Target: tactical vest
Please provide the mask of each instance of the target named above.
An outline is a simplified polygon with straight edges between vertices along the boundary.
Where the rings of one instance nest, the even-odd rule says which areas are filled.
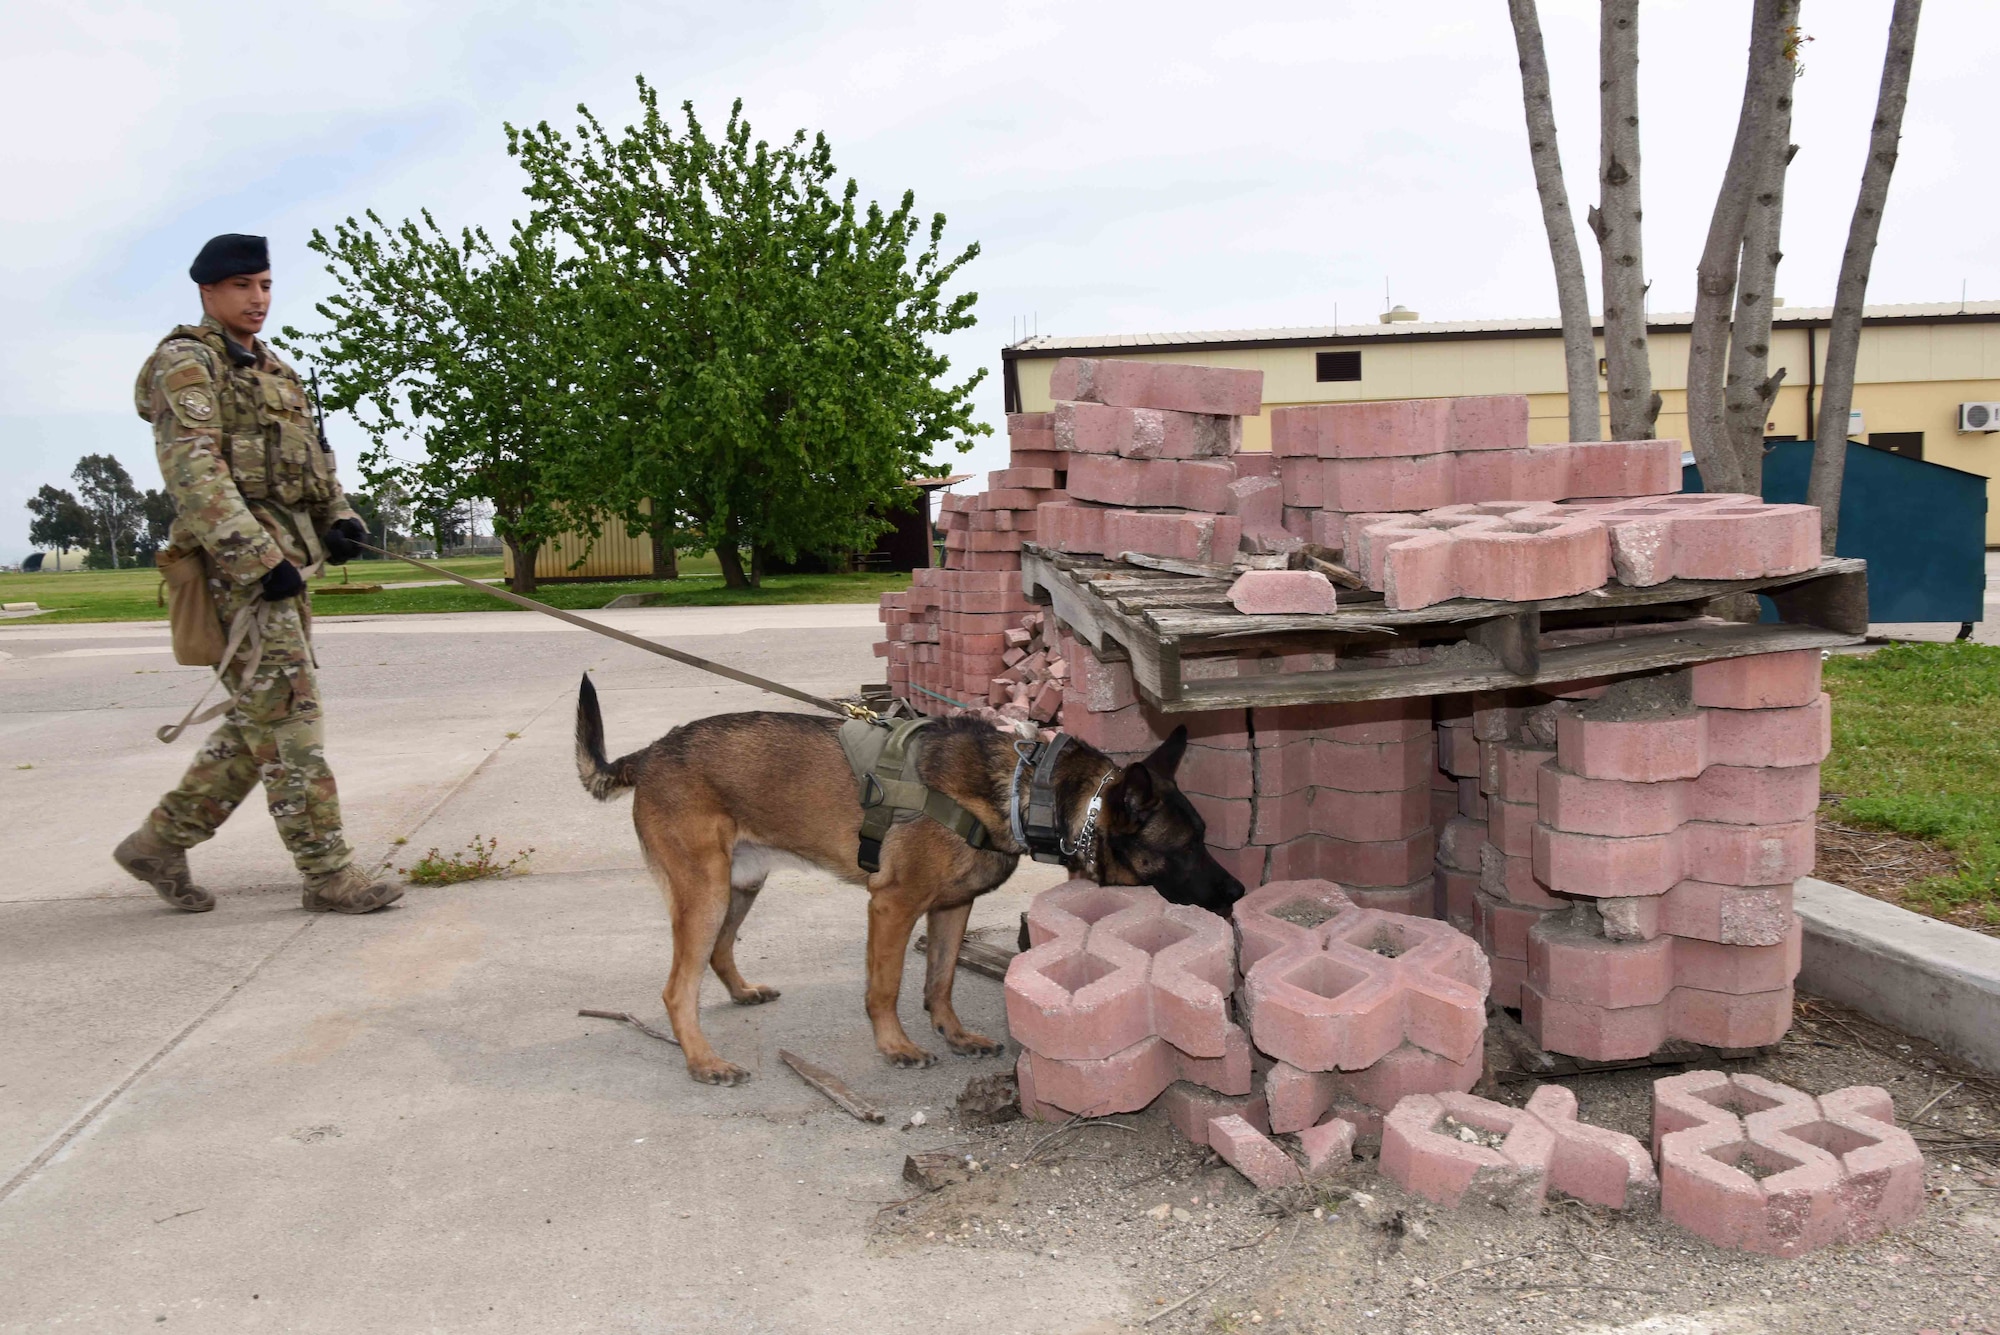
[[[246,501],[269,500],[287,508],[323,506],[333,501],[332,465],[319,439],[308,398],[295,372],[267,355],[262,361],[274,364],[274,369],[237,365],[221,332],[206,326],[181,326],[168,334],[142,368],[135,386],[135,406],[140,417],[151,423],[155,415],[152,384],[155,362],[168,345],[182,339],[200,342],[212,351],[217,368],[217,422],[231,477]]]

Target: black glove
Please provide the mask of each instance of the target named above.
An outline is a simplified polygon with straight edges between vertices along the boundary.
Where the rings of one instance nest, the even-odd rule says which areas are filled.
[[[361,543],[370,535],[358,519],[345,518],[335,522],[327,533],[322,535],[322,543],[325,549],[328,564],[341,565],[362,553]]]
[[[306,591],[306,584],[298,568],[288,560],[281,560],[280,564],[270,570],[261,580],[264,600],[276,602],[297,596]]]

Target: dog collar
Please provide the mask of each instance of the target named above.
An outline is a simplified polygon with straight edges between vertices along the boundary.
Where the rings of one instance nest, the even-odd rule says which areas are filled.
[[[1058,731],[1048,743],[1023,740],[1015,742],[1017,762],[1010,788],[1009,824],[1015,843],[1038,861],[1062,865],[1075,863],[1094,873],[1104,791],[1118,771],[1115,766],[1103,775],[1088,801],[1076,839],[1071,842],[1064,827],[1054,783],[1056,761],[1073,739]]]

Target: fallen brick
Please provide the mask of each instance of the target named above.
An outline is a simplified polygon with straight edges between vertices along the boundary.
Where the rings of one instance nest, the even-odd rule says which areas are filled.
[[[1587,1203],[1618,1209],[1645,1208],[1658,1203],[1659,1181],[1646,1146],[1634,1137],[1579,1121],[1575,1091],[1561,1085],[1542,1084],[1529,1099],[1525,1109],[1551,1131],[1554,1143],[1547,1171],[1548,1188]]]
[[[1215,1152],[1262,1191],[1298,1183],[1302,1179],[1298,1167],[1285,1151],[1241,1117],[1233,1114],[1212,1120],[1209,1129],[1209,1144]]]
[[[1277,614],[1307,615],[1330,614],[1335,610],[1336,597],[1334,587],[1328,578],[1318,571],[1268,570],[1249,570],[1236,577],[1228,592],[1229,600],[1239,612],[1252,615]]]
[[[1538,1210],[1545,1200],[1547,1166],[1554,1152],[1554,1136],[1540,1120],[1523,1110],[1462,1094],[1418,1094],[1400,1101],[1384,1120],[1380,1166],[1384,1174],[1405,1189],[1450,1209],[1468,1202],[1527,1212]],[[1497,1149],[1461,1138],[1447,1123],[1448,1118],[1470,1129],[1506,1137]]]
[[[1813,506],[1787,504],[1773,505],[1747,495],[1693,493],[1649,496],[1627,501],[1576,501],[1567,506],[1602,522],[1609,531],[1613,564],[1621,583],[1644,587],[1676,578],[1733,580],[1765,577],[1814,569],[1819,563],[1819,513]]]
[[[1262,1092],[1240,1095],[1227,1095],[1184,1081],[1175,1081],[1160,1095],[1155,1105],[1184,1138],[1199,1146],[1210,1146],[1209,1127],[1212,1120],[1227,1116],[1237,1116],[1256,1129],[1268,1134],[1271,1130],[1266,1099]]]
[[[1241,520],[1232,515],[1113,509],[1105,513],[1105,554],[1114,556],[1128,551],[1192,562],[1229,564],[1237,553],[1242,529]]]
[[[1307,1161],[1305,1176],[1309,1178],[1329,1175],[1351,1161],[1358,1129],[1353,1122],[1335,1116],[1318,1125],[1299,1131],[1298,1137]]]

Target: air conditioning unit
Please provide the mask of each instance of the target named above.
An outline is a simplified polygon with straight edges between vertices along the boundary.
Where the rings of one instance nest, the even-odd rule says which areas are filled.
[[[1958,405],[1958,429],[1961,433],[1970,432],[1992,433],[2000,431],[2000,402],[1965,402]]]

